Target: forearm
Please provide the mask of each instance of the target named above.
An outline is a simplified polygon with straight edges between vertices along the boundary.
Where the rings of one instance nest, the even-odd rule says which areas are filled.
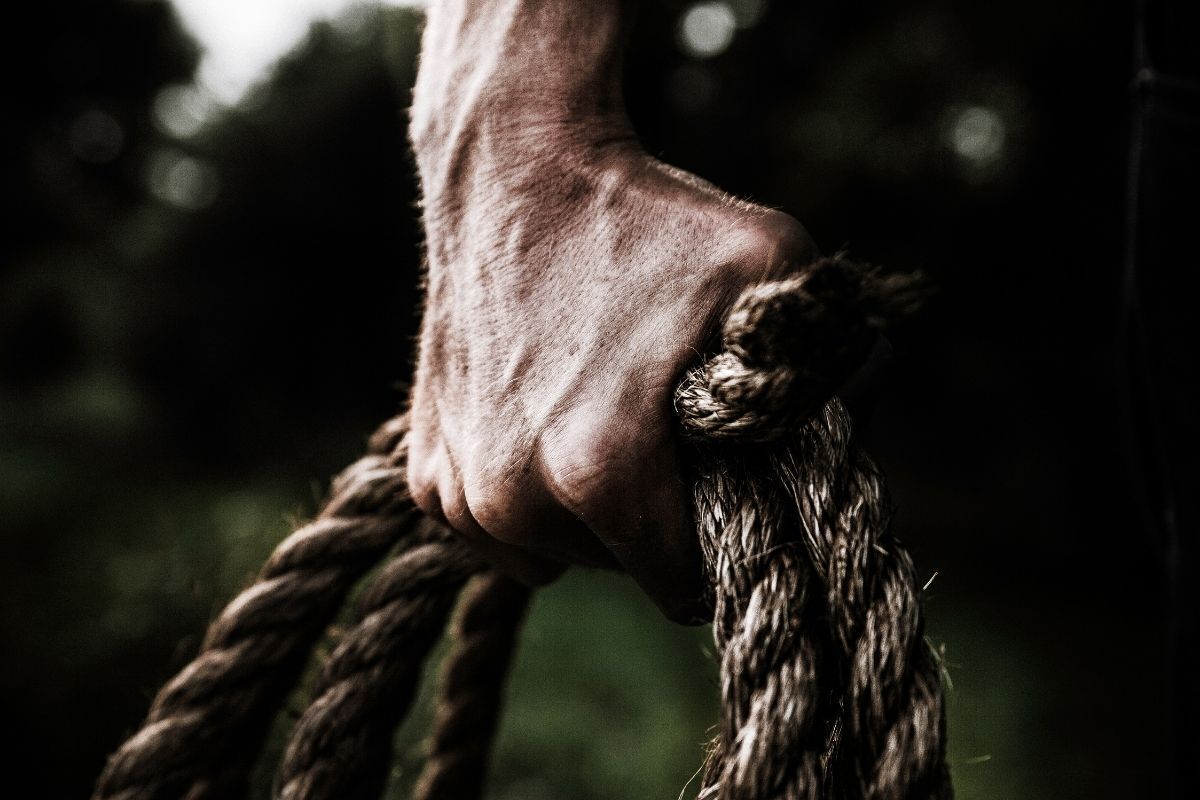
[[[424,180],[436,179],[450,164],[443,163],[447,155],[467,146],[476,152],[502,147],[506,152],[530,154],[527,147],[560,146],[564,138],[606,139],[632,136],[624,111],[620,85],[621,56],[628,12],[621,0],[439,0],[429,8],[412,108],[410,134]]]

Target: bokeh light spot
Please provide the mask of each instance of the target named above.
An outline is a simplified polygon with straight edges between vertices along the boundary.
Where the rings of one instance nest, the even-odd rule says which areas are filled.
[[[679,26],[679,44],[690,55],[701,58],[713,57],[725,51],[732,42],[737,26],[735,14],[726,2],[704,2],[693,5],[685,12]]]
[[[99,109],[92,109],[82,113],[72,122],[69,133],[69,142],[72,153],[81,160],[89,163],[100,164],[111,162],[120,153],[125,141],[124,131],[120,124],[111,114]]]
[[[956,155],[973,166],[983,167],[993,164],[1002,157],[1007,132],[1003,119],[995,110],[982,106],[970,106],[960,111],[953,119],[949,132],[949,144]]]
[[[201,87],[194,85],[173,85],[164,88],[156,95],[152,110],[155,123],[162,132],[179,139],[184,139],[194,136],[202,130],[207,123],[216,117],[220,110],[220,104]]]
[[[151,194],[158,199],[181,209],[193,211],[208,207],[215,199],[219,190],[219,181],[215,169],[205,161],[170,149],[163,149],[154,153],[148,161],[147,180]]]

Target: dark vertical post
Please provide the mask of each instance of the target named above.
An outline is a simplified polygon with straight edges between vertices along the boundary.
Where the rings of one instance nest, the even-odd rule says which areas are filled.
[[[1167,585],[1168,645],[1172,798],[1200,798],[1200,607],[1198,547],[1200,540],[1200,353],[1196,326],[1200,323],[1200,18],[1200,4],[1192,0],[1138,0],[1129,185],[1129,233],[1124,292],[1123,364],[1126,376],[1133,467],[1141,485],[1147,524],[1161,547]]]

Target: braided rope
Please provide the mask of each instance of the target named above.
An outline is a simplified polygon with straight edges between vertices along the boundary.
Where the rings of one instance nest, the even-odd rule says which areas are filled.
[[[836,399],[800,435],[809,440],[784,455],[786,459],[801,451],[809,455],[808,465],[782,459],[778,466],[782,484],[790,489],[805,532],[804,543],[825,584],[827,617],[844,677],[848,673],[840,725],[844,742],[854,744],[832,752],[833,785],[862,787],[851,797],[949,797],[950,785],[944,762],[944,725],[939,660],[925,641],[917,577],[910,557],[889,532],[890,506],[882,473],[866,453],[853,445],[850,418]]]
[[[915,284],[834,257],[795,278],[754,287],[742,296],[724,325],[724,350],[687,376],[675,395],[681,424],[696,446],[692,472],[696,524],[707,564],[721,672],[722,718],[709,757],[700,800],[949,800],[952,790],[944,763],[944,724],[938,659],[924,643],[919,591],[910,558],[888,532],[890,507],[881,473],[854,442],[846,410],[831,395],[867,353],[885,320],[905,311],[916,298]],[[110,759],[94,798],[215,798],[241,795],[268,724],[351,585],[400,540],[403,546],[363,595],[357,624],[336,647],[315,688],[315,698],[293,731],[278,774],[279,795],[290,800],[378,796],[386,779],[392,732],[411,704],[422,663],[439,634],[461,586],[484,566],[442,528],[416,514],[404,483],[406,420],[400,416],[373,437],[370,453],[339,476],[318,519],[294,533],[274,552],[257,583],[238,596],[211,626],[200,655],[160,692],[143,728]],[[485,572],[464,600],[456,624],[458,643],[446,666],[430,761],[417,784],[418,800],[478,797],[504,677],[528,591]]]
[[[440,695],[427,759],[414,791],[414,800],[477,800],[482,797],[491,741],[497,725],[507,671],[530,596],[530,590],[522,584],[497,574],[489,573],[474,578],[463,593],[453,625],[454,649],[444,662],[439,684]]]
[[[368,454],[342,472],[334,481],[330,498],[313,521],[294,532],[275,549],[255,583],[232,600],[210,626],[199,655],[160,690],[141,729],[110,758],[98,782],[93,800],[150,800],[156,798],[214,798],[240,795],[276,711],[298,678],[310,652],[357,579],[370,568],[419,520],[405,484],[406,451],[402,438],[407,420],[398,417],[383,426],[372,438]]]
[[[314,690],[314,698],[292,731],[278,774],[279,797],[285,800],[377,797],[384,786],[391,757],[393,731],[412,705],[425,657],[440,636],[461,586],[483,566],[471,550],[431,521],[427,525],[429,540],[391,559],[360,600],[359,623],[345,635],[329,659]]]
[[[821,755],[825,747],[827,710],[822,707],[824,642],[816,629],[821,598],[813,594],[812,568],[794,538],[787,536],[784,498],[777,487],[755,476],[766,471],[757,464],[742,462],[734,473],[723,469],[719,459],[698,459],[695,487],[696,515],[714,594],[713,636],[719,656],[722,715],[706,769],[700,800],[720,798],[821,798]]]
[[[722,719],[706,772],[701,800],[749,800],[833,797],[896,800],[952,796],[944,758],[944,727],[939,663],[924,642],[919,589],[909,556],[887,531],[891,511],[881,473],[852,440],[849,415],[825,390],[849,376],[844,358],[862,358],[887,315],[902,311],[915,291],[913,285],[834,258],[821,262],[803,276],[758,286],[744,294],[727,319],[723,330],[725,349],[681,383],[676,404],[685,430],[696,442],[694,497],[697,523],[713,589],[714,637],[721,660]],[[799,354],[832,353],[842,355],[804,360]]]

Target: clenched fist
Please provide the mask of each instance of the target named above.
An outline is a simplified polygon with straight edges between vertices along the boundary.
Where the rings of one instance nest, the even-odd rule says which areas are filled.
[[[416,377],[411,399],[410,484],[418,505],[472,541],[495,565],[531,583],[549,582],[568,564],[622,567],[671,618],[684,622],[700,620],[701,570],[680,467],[671,395],[684,370],[697,360],[728,306],[745,285],[796,270],[813,259],[815,251],[803,227],[786,214],[733,199],[694,175],[667,166],[641,151],[625,116],[619,88],[623,11],[617,0],[444,0],[430,9],[412,115],[411,136],[422,186],[428,274]]]

